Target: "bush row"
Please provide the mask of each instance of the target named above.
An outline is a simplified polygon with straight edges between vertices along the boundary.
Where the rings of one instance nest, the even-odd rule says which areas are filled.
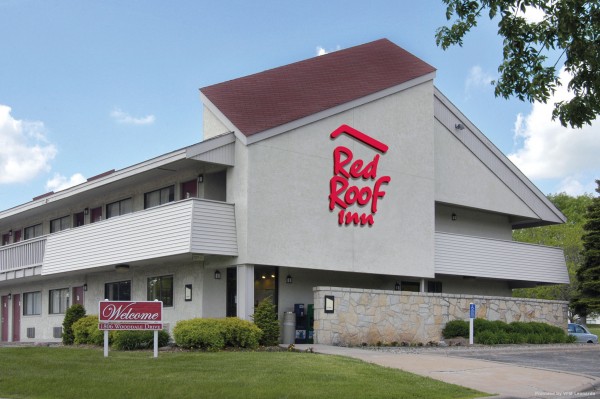
[[[254,323],[236,318],[230,317],[231,318],[219,319],[198,318],[187,320],[179,321],[176,325],[173,331],[175,342],[180,347],[192,349],[201,349],[211,351],[217,351],[227,347],[247,348],[254,349],[258,347],[262,334],[262,330],[257,327]]]
[[[575,338],[569,335],[561,328],[544,323],[536,322],[515,322],[507,323],[500,321],[490,321],[482,319],[474,319],[474,337],[475,343],[488,345],[501,344],[522,344],[526,343],[531,344],[566,343],[574,342]],[[447,339],[458,337],[469,338],[469,322],[461,320],[455,320],[447,323],[441,334]]]
[[[147,349],[153,347],[154,331],[109,331],[109,343],[114,349],[123,350]],[[79,319],[72,325],[73,335],[73,343],[77,344],[102,346],[104,341],[104,332],[98,329],[98,315],[90,315]],[[161,347],[168,345],[170,337],[167,331],[160,330],[158,336],[158,345]]]

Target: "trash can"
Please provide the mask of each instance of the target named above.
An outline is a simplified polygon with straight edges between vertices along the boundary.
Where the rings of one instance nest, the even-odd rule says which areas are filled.
[[[294,344],[295,340],[296,320],[296,316],[294,312],[284,312],[283,331],[283,339],[282,344]]]

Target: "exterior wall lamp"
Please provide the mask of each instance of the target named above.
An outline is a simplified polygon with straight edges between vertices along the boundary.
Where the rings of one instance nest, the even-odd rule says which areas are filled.
[[[291,284],[293,283],[293,279],[291,275],[288,274],[286,278],[286,284]]]
[[[12,295],[10,292],[8,295],[8,300],[10,301],[12,299]]]
[[[219,270],[216,270],[214,273],[214,279],[219,280],[221,279],[221,274]]]
[[[203,174],[199,174],[197,179],[198,183],[203,183],[204,177],[204,175]]]
[[[86,291],[88,290],[88,286],[86,282],[83,286],[83,290]]]
[[[12,228],[11,230],[9,230],[8,234],[11,238],[13,234]]]
[[[129,265],[127,264],[118,264],[115,266],[115,270],[118,272],[127,272],[129,269]]]
[[[452,221],[456,221],[457,220],[457,216],[456,213],[452,213],[451,218]]]
[[[88,215],[89,213],[89,208],[85,207],[87,208],[84,208],[84,215]]]
[[[401,287],[399,282],[396,282],[394,288],[395,291],[400,291],[400,289]]]

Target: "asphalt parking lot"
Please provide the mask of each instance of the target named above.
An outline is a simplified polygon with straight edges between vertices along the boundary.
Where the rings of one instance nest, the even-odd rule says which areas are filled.
[[[515,365],[534,367],[572,373],[583,374],[600,378],[600,345],[596,344],[579,344],[574,346],[570,345],[560,346],[554,346],[547,348],[516,347],[498,348],[487,350],[481,350],[449,351],[445,354],[452,356],[477,359],[507,363]]]

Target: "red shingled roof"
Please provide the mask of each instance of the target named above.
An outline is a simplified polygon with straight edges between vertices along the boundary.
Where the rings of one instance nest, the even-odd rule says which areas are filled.
[[[319,112],[406,82],[436,71],[433,67],[386,39],[376,41],[317,57],[225,82],[202,88],[201,91],[244,135],[249,136]]]

